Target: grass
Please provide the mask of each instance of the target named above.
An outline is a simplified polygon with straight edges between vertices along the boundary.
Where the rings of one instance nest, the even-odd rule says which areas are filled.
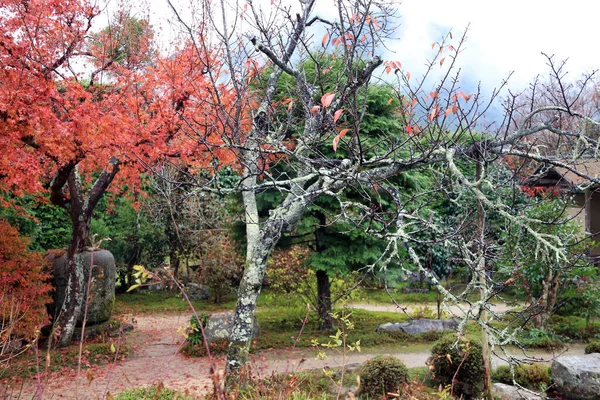
[[[113,398],[116,400],[141,400],[145,399],[158,400],[191,400],[192,398],[180,392],[166,388],[161,384],[144,388],[137,388],[125,391],[118,394]]]
[[[145,290],[132,293],[117,294],[115,302],[115,314],[142,314],[180,312],[184,312],[189,311],[188,303],[184,300],[180,294],[176,294],[165,291],[156,291]],[[225,310],[231,310],[235,308],[235,299],[228,299],[227,301],[219,304],[209,301],[193,301],[192,304],[197,311],[202,311],[215,312]]]

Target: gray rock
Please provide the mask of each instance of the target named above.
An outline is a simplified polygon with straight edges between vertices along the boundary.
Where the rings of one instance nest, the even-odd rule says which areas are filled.
[[[575,356],[564,356],[556,358],[552,363],[551,368],[551,375],[558,391],[570,398],[583,399],[600,399],[600,353],[594,353],[590,354]]]
[[[388,323],[380,325],[377,329],[377,331],[382,331],[393,332],[402,331],[409,334],[415,335],[433,331],[452,331],[457,329],[459,325],[459,320],[455,318],[446,320],[419,319],[401,323]]]
[[[501,383],[493,383],[492,391],[494,395],[499,397],[504,400],[518,400],[525,399],[529,400],[538,399],[542,399],[543,397],[523,390],[515,386],[505,384]]]
[[[210,299],[210,292],[206,286],[194,283],[189,283],[186,287],[187,295],[191,301],[206,300]]]
[[[93,280],[89,300],[86,325],[92,325],[101,323],[109,320],[112,314],[114,305],[115,295],[116,271],[114,257],[108,250],[101,250],[94,252],[94,267],[92,271]],[[49,315],[55,316],[59,310],[64,301],[66,288],[68,279],[66,268],[66,253],[59,257],[48,257],[52,265],[53,284],[55,291],[53,294],[53,303],[48,306]],[[91,255],[90,251],[84,254],[84,277],[86,284],[88,278]],[[83,320],[83,314],[78,318],[78,324],[81,324]]]
[[[209,343],[221,339],[229,340],[229,338],[232,327],[234,312],[225,312],[214,314],[208,319],[205,331],[206,338]],[[258,337],[260,330],[258,322],[254,316],[254,328],[252,334],[252,338]]]

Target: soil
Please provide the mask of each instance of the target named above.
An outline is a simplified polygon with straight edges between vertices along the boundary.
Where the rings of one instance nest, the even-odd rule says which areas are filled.
[[[134,342],[134,354],[122,361],[102,366],[92,366],[89,371],[83,368],[79,379],[75,373],[52,373],[42,385],[45,399],[104,399],[108,393],[115,394],[128,389],[152,385],[161,382],[166,387],[187,392],[193,396],[200,396],[212,390],[212,383],[209,375],[210,365],[208,358],[189,358],[181,355],[178,351],[184,340],[178,328],[186,326],[189,316],[185,314],[151,315],[136,317],[136,327],[132,338]],[[399,347],[392,349],[371,349],[367,352],[351,353],[347,357],[333,352],[324,360],[317,360],[313,351],[305,349],[265,351],[251,356],[252,373],[259,376],[269,376],[272,372],[279,373],[318,369],[328,366],[333,368],[348,365],[356,366],[377,354],[388,354],[400,358],[409,368],[424,366],[429,354],[430,344]],[[16,388],[0,388],[0,395],[5,394],[6,399],[31,399],[35,397],[37,385],[33,379]],[[528,355],[548,360],[558,354],[545,352],[538,352]],[[387,306],[359,305],[352,306],[380,311],[384,310],[388,311]],[[583,345],[573,345],[568,354],[583,354]],[[224,356],[215,358],[216,370],[224,368]],[[493,363],[498,364],[503,362],[496,356]]]

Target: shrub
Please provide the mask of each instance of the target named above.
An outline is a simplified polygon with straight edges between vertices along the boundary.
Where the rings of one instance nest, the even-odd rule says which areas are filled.
[[[483,391],[484,381],[484,373],[482,351],[481,345],[479,343],[462,338],[458,339],[453,335],[449,335],[442,338],[434,344],[432,350],[432,355],[428,361],[433,373],[433,380],[435,384],[444,386],[451,385],[453,394],[465,398],[475,398]]]
[[[553,332],[548,331],[543,329],[532,328],[524,334],[521,340],[522,344],[528,347],[538,348],[542,348],[550,350],[559,350],[565,347],[565,343],[568,342],[568,339],[564,337]]]
[[[188,334],[186,339],[190,344],[195,345],[203,344],[202,330],[200,328],[200,324],[204,328],[206,328],[209,317],[210,319],[210,314],[199,313],[197,317],[201,320],[199,321],[194,314],[189,321]]]
[[[586,345],[585,350],[585,354],[598,353],[600,353],[600,341],[593,341]]]
[[[514,367],[514,379],[516,383],[526,388],[537,391],[544,391],[551,385],[552,381],[549,367],[533,364],[535,365],[523,365]],[[505,365],[501,365],[492,373],[492,379],[497,382],[512,385],[513,383],[513,377],[509,366]]]
[[[0,220],[0,272],[0,356],[4,354],[11,348],[10,341],[16,338],[23,338],[30,341],[36,335],[36,331],[48,321],[45,305],[50,300],[48,294],[51,289],[51,285],[47,283],[49,275],[43,271],[45,263],[42,255],[28,250],[28,240],[19,236],[18,230],[4,221]]]
[[[376,399],[382,398],[382,395],[392,392],[398,392],[401,387],[406,383],[408,375],[408,370],[404,364],[397,358],[390,356],[376,356],[363,364],[360,371],[360,391],[361,395]]]

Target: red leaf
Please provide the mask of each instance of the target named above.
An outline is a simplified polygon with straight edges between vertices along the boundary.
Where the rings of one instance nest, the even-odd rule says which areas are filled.
[[[432,43],[431,47],[433,50],[436,44],[435,41],[434,43]]]
[[[337,110],[334,114],[334,121],[333,119],[334,124],[335,124],[342,114],[344,110],[342,109]]]
[[[321,107],[317,105],[313,107],[312,107],[311,112],[314,116],[315,115],[319,112],[320,108]]]
[[[331,103],[335,97],[335,93],[329,92],[323,95],[321,99],[321,104],[322,102],[323,107],[328,107]]]
[[[406,128],[407,133],[410,135],[412,135],[414,130],[413,129],[412,125],[407,125]]]
[[[325,47],[327,43],[329,37],[329,33],[326,33],[323,38],[322,41],[322,46]]]
[[[443,66],[444,60],[445,62],[445,57],[441,59],[440,62],[440,67]]]
[[[349,129],[344,129],[340,131],[333,140],[333,150],[336,151],[337,151],[337,147],[340,140],[343,137],[351,130]]]
[[[385,71],[388,75],[391,71],[392,67],[388,65],[385,69]]]

